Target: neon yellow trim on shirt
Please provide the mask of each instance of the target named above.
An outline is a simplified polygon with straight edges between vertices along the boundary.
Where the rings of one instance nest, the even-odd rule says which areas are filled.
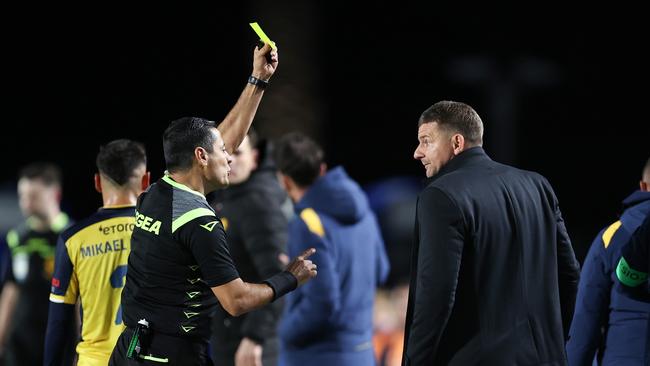
[[[604,247],[607,248],[610,243],[613,236],[620,227],[622,223],[621,222],[620,220],[612,224],[604,231],[602,235],[602,239],[604,244]]]
[[[320,237],[324,237],[325,233],[324,228],[320,219],[317,213],[311,208],[307,208],[302,210],[300,214],[301,219],[304,221],[310,231]]]
[[[172,234],[174,232],[185,224],[199,217],[208,216],[216,216],[214,212],[209,209],[202,207],[200,207],[187,212],[172,222]]]
[[[54,220],[51,225],[51,229],[55,232],[59,232],[63,230],[67,226],[69,222],[69,218],[65,213],[61,212]]]
[[[19,245],[19,237],[18,233],[14,230],[10,230],[7,235],[6,238],[8,245],[11,248],[15,247]]]
[[[205,196],[201,193],[190,188],[183,184],[177,182],[173,180],[170,176],[166,175],[162,178],[162,179],[166,182],[174,187],[191,193],[199,196],[205,198]]]

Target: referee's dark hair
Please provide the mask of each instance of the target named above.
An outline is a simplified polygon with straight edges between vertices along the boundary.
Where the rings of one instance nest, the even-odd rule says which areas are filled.
[[[34,162],[22,168],[19,174],[19,179],[38,180],[42,181],[47,186],[51,186],[55,185],[62,186],[62,174],[60,168],[55,164],[47,162]]]
[[[296,132],[292,132],[280,138],[274,146],[274,160],[279,171],[283,174],[288,176],[292,179],[300,186],[305,187],[310,185],[320,176],[321,165],[324,161],[324,157],[323,150],[312,140],[303,134]]]
[[[142,165],[146,165],[146,152],[144,146],[138,142],[126,139],[120,139],[109,142],[101,147],[96,159],[97,170],[103,175],[119,186],[122,186],[129,182],[130,178],[134,177],[135,170]]]
[[[213,153],[213,145],[215,141],[215,137],[210,128],[216,127],[216,123],[208,120],[196,117],[184,117],[179,119],[172,121],[163,134],[163,148],[167,171],[172,172],[181,171],[191,168],[194,157],[194,151],[196,147],[202,147],[209,153]]]

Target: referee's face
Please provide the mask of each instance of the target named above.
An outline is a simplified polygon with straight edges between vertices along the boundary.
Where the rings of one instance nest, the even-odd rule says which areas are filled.
[[[212,131],[215,135],[215,139],[213,147],[213,152],[209,154],[207,174],[207,180],[217,188],[225,187],[229,185],[229,177],[231,169],[230,166],[232,159],[231,155],[227,151],[224,142],[219,132],[216,128],[212,128]]]

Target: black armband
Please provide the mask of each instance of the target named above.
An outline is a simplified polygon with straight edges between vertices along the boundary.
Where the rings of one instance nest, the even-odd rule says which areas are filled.
[[[274,292],[274,296],[272,302],[289,292],[297,288],[298,283],[297,279],[294,275],[287,271],[283,271],[263,281],[264,284],[266,284],[272,288]]]

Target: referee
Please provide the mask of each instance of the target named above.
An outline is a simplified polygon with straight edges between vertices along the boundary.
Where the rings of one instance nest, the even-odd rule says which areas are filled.
[[[265,305],[297,287],[316,275],[316,266],[306,259],[315,249],[309,249],[292,261],[284,271],[259,284],[245,283],[240,279],[227,248],[224,228],[205,198],[206,194],[229,184],[230,156],[246,136],[268,81],[278,66],[278,57],[268,45],[254,51],[253,72],[238,101],[220,125],[198,118],[183,118],[173,121],[163,134],[163,146],[168,173],[139,197],[128,265],[126,284],[122,296],[123,318],[126,328],[119,338],[111,356],[110,365],[168,364],[173,365],[212,365],[207,351],[211,316],[218,302],[229,313],[236,316]],[[267,61],[266,56],[270,51],[271,58]]]

